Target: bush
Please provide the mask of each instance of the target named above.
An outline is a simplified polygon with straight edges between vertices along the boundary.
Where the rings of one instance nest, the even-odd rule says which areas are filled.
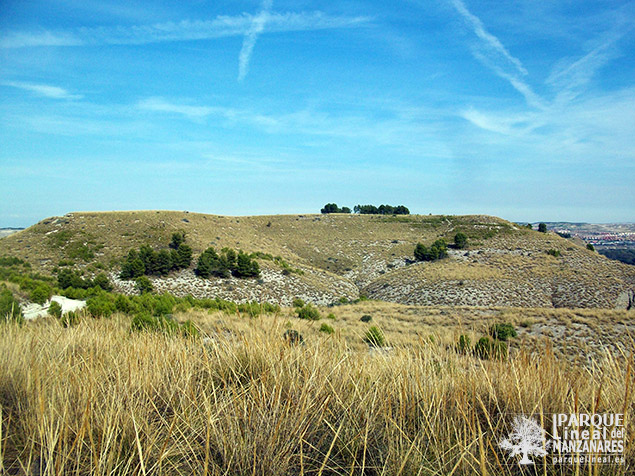
[[[62,309],[61,305],[57,302],[53,300],[50,304],[48,311],[48,314],[58,319],[61,318],[62,314]]]
[[[295,298],[292,303],[293,305],[293,307],[300,308],[304,307],[305,306],[305,302],[301,299],[299,298]]]
[[[5,321],[14,321],[20,323],[24,320],[19,302],[15,298],[10,290],[5,288],[0,293],[0,320]]]
[[[192,338],[199,337],[200,333],[198,329],[193,323],[191,320],[186,321],[180,325],[180,330],[183,337],[187,337]]]
[[[424,245],[420,243],[417,244],[414,251],[414,256],[417,261],[432,261],[440,259],[447,257],[447,245],[444,239],[437,239],[429,248]]]
[[[302,344],[304,340],[302,335],[297,331],[292,329],[289,329],[284,332],[283,337],[283,338],[287,344],[291,345],[295,345]]]
[[[480,338],[474,348],[474,354],[478,357],[482,359],[489,359],[493,351],[493,342],[489,337],[485,337],[485,336]]]
[[[460,335],[456,347],[456,351],[463,354],[467,354],[469,352],[471,344],[471,339],[466,335]]]
[[[330,313],[325,317],[328,319],[335,321],[336,319],[336,317],[334,313]]]
[[[495,339],[502,341],[506,341],[510,338],[517,337],[517,333],[513,325],[508,323],[503,323],[501,324],[495,324],[491,326],[489,330],[489,334]]]
[[[80,323],[80,313],[77,311],[69,311],[64,313],[59,320],[60,324],[65,328],[72,327]]]
[[[363,315],[360,319],[361,322],[367,323],[371,321],[372,320],[372,316],[370,315]]]
[[[320,327],[319,331],[322,332],[329,334],[333,334],[334,332],[334,331],[333,327],[325,323],[323,323]]]
[[[152,293],[153,291],[153,287],[151,281],[145,276],[141,276],[136,279],[136,286],[135,286],[137,290],[140,294]]]
[[[105,291],[109,292],[113,290],[113,287],[105,273],[98,273],[93,280],[93,285],[99,287]]]
[[[591,251],[595,251],[595,248],[593,244],[590,243],[586,245],[586,248]]]
[[[296,310],[297,314],[300,319],[313,320],[320,320],[321,316],[318,310],[310,304],[306,304],[305,306]]]
[[[481,337],[474,348],[474,354],[481,359],[492,359],[505,360],[508,355],[508,343],[500,340],[493,340],[488,337]]]
[[[385,342],[385,338],[383,333],[380,329],[375,326],[371,326],[368,330],[365,335],[363,340],[370,346],[375,347],[380,347],[384,346]]]
[[[104,317],[109,317],[117,310],[114,296],[106,292],[102,292],[96,296],[92,297],[87,300],[87,307],[88,311],[92,316],[97,318]]]
[[[41,305],[45,303],[52,295],[52,288],[44,283],[40,283],[31,291],[30,296],[31,301]]]
[[[558,250],[552,249],[550,249],[546,251],[547,254],[554,257],[559,257],[561,256],[561,252]]]
[[[459,232],[455,235],[454,240],[454,244],[457,249],[462,249],[466,247],[467,245],[467,235],[461,232]]]
[[[547,225],[544,223],[539,223],[538,227],[538,231],[542,233],[547,233]]]

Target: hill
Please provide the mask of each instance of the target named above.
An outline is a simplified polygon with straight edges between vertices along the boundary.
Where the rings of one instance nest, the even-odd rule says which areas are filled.
[[[195,259],[208,247],[241,249],[249,253],[261,252],[258,259],[262,272],[260,279],[202,279],[195,276],[192,268],[174,272],[168,277],[152,279],[155,289],[180,295],[209,296],[241,301],[262,300],[288,305],[296,297],[319,304],[329,304],[343,299],[352,300],[361,296],[403,304],[538,307],[592,307],[603,308],[626,307],[629,293],[635,286],[635,268],[612,261],[552,233],[543,234],[490,216],[388,216],[344,214],[231,217],[172,211],[135,211],[131,212],[80,212],[46,219],[31,227],[0,240],[0,255],[16,256],[29,262],[36,270],[49,274],[63,266],[72,266],[90,276],[105,269],[119,291],[133,292],[133,282],[117,279],[122,261],[130,249],[146,244],[156,249],[166,248],[173,232],[185,231]],[[461,250],[450,249],[448,258],[435,262],[417,263],[413,261],[413,248],[419,242],[429,245],[439,237],[451,242],[459,230],[468,236],[468,247]]]

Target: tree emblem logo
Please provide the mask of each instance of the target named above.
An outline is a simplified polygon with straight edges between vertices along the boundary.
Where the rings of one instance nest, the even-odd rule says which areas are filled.
[[[517,415],[514,418],[511,432],[508,437],[500,441],[499,447],[510,452],[510,456],[522,455],[522,459],[519,462],[520,465],[530,465],[535,463],[529,457],[529,455],[538,456],[545,456],[547,453],[546,448],[550,445],[545,440],[545,431],[537,422],[532,419]]]

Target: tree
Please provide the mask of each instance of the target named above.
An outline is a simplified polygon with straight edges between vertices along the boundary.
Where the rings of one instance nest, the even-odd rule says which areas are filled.
[[[237,258],[235,268],[231,270],[233,275],[239,278],[257,277],[260,275],[260,271],[258,263],[253,259],[250,258],[245,252],[239,251]]]
[[[0,291],[0,321],[14,321],[18,323],[22,323],[24,319],[23,318],[21,306],[10,290],[5,288]]]
[[[136,279],[136,288],[139,292],[141,294],[145,294],[153,292],[153,287],[151,281],[145,276],[141,276]]]
[[[321,213],[324,214],[335,213],[339,213],[340,209],[338,208],[337,204],[333,203],[328,203],[321,209]]]
[[[498,445],[503,449],[509,451],[512,457],[522,454],[522,458],[519,462],[520,465],[526,465],[535,464],[528,457],[529,455],[538,456],[544,456],[547,454],[546,449],[549,443],[545,442],[544,429],[535,421],[526,417],[517,415],[514,419],[513,424],[513,429],[506,439],[502,440]]]
[[[455,235],[454,239],[454,243],[456,248],[458,249],[462,249],[466,247],[467,245],[467,235],[461,232],[459,232]]]
[[[171,243],[170,241],[169,247],[176,250],[180,247],[179,246],[185,242],[186,234],[184,231],[180,231],[172,234]]]
[[[351,209],[348,207],[343,207],[340,209],[340,213],[349,214],[351,213]]]
[[[188,245],[182,242],[178,247],[177,252],[176,264],[179,269],[186,268],[190,266],[192,258],[192,248]]]
[[[539,223],[538,230],[539,232],[543,233],[547,233],[547,225],[544,223]]]
[[[586,248],[591,251],[595,251],[594,245],[590,243],[586,245]]]
[[[105,273],[99,273],[93,280],[93,285],[99,287],[108,292],[112,291],[113,287]]]
[[[447,245],[444,239],[437,239],[429,248],[419,242],[416,246],[414,252],[415,259],[418,261],[432,261],[440,259],[447,257]]]
[[[154,258],[155,262],[155,273],[159,275],[167,275],[171,270],[173,265],[172,260],[170,254],[167,250],[160,250]]]

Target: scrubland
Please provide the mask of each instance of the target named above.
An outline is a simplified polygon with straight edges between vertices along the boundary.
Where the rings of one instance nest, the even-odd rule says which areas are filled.
[[[0,327],[0,466],[5,474],[88,474],[333,475],[337,474],[400,475],[634,474],[635,450],[627,443],[625,466],[548,465],[540,458],[525,472],[497,444],[507,435],[512,414],[547,415],[554,413],[625,413],[628,441],[633,442],[633,340],[626,338],[622,347],[598,351],[585,363],[558,357],[565,343],[561,336],[541,337],[532,348],[520,333],[506,360],[484,360],[455,352],[452,344],[457,333],[484,331],[475,310],[412,308],[368,302],[321,310],[323,315],[332,311],[336,320],[301,321],[289,309],[255,318],[214,312],[191,311],[175,315],[178,320],[190,319],[200,328],[200,336],[185,337],[157,332],[131,332],[130,317],[118,313],[107,319],[82,318],[77,326],[65,328],[51,317],[22,326],[7,324]],[[521,320],[534,319],[528,329],[544,320],[591,319],[589,311],[538,311],[528,316],[513,310],[480,310],[494,321],[504,319],[521,329]],[[371,323],[383,329],[391,348],[370,350],[360,338]],[[290,345],[281,336],[290,327],[304,334],[304,344]],[[598,326],[627,317],[606,311]],[[329,335],[319,332],[319,324],[329,322],[337,331]],[[358,321],[362,312],[372,316],[370,324]]]

